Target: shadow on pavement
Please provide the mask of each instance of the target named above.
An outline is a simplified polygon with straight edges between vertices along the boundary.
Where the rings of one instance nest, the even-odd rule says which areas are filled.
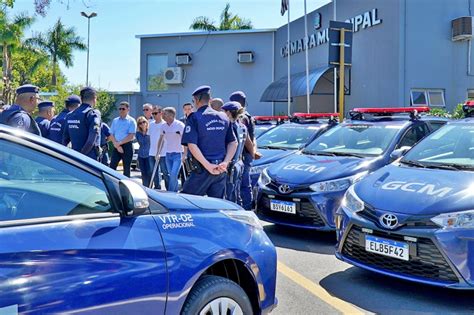
[[[320,285],[327,290],[330,294],[343,300],[351,303],[365,310],[379,314],[385,314],[436,313],[440,314],[453,313],[474,313],[474,291],[462,291],[450,289],[446,289],[415,283],[378,274],[355,267],[352,267],[343,271],[334,273],[326,277],[320,281]]]
[[[272,241],[275,246],[277,247],[328,255],[334,255],[334,247],[336,243],[336,237],[335,232],[324,232],[304,229],[300,229],[276,225],[270,224],[264,226],[264,230]]]

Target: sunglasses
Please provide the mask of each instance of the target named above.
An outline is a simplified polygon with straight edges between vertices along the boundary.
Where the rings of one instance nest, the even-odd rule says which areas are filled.
[[[144,111],[150,111],[150,109],[149,108],[145,108],[145,109],[142,110]]]
[[[163,113],[160,111],[158,112],[153,112],[152,115],[157,115]]]
[[[139,125],[147,123],[144,121],[142,121],[137,124]]]
[[[125,111],[127,109],[125,108],[119,108],[120,111]]]

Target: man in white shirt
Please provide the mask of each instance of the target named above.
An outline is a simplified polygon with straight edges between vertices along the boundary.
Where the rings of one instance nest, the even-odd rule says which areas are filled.
[[[163,119],[165,122],[162,126],[162,133],[165,143],[166,161],[166,165],[169,175],[169,183],[168,190],[178,192],[178,176],[183,156],[183,147],[181,144],[181,140],[184,130],[185,125],[180,121],[175,119],[176,115],[176,110],[172,107],[167,107],[163,109]]]
[[[149,125],[148,134],[150,137],[150,149],[149,153],[150,159],[150,166],[153,170],[155,164],[158,151],[158,147],[160,144],[160,138],[162,134],[162,127],[164,123],[162,119],[162,110],[160,106],[153,106],[152,113],[152,117],[155,119]],[[165,187],[168,188],[169,179],[168,172],[166,167],[165,152],[165,142],[159,154],[160,158],[158,162],[159,164],[153,181],[155,189],[161,189],[161,173],[163,174],[163,178],[165,182]],[[152,185],[150,182],[150,186]]]

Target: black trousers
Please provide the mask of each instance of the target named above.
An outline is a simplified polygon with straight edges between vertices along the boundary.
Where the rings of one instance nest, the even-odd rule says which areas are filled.
[[[111,157],[110,168],[116,170],[118,165],[121,159],[123,162],[123,174],[128,177],[130,177],[131,165],[131,163],[133,155],[133,147],[132,142],[128,142],[128,143],[122,145],[122,146],[124,153],[119,153],[115,147],[113,151]]]

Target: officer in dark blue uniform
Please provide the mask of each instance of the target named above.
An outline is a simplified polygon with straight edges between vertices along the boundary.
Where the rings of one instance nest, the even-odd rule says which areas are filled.
[[[49,139],[55,142],[62,144],[62,142],[64,131],[64,126],[66,121],[66,117],[69,112],[71,112],[77,108],[81,102],[79,96],[75,95],[70,95],[65,101],[65,108],[56,116],[51,120],[49,131]]]
[[[201,86],[195,90],[192,94],[197,111],[188,116],[182,140],[182,144],[187,146],[192,156],[192,172],[184,184],[182,192],[197,195],[206,195],[212,197],[223,198],[225,194],[226,173],[228,165],[234,155],[237,148],[237,144],[236,139],[232,131],[228,117],[222,112],[217,112],[209,106],[210,96],[210,86]]]
[[[246,110],[241,119],[242,122],[247,128],[250,141],[246,142],[243,152],[243,162],[244,166],[242,176],[240,192],[242,200],[242,207],[247,210],[251,210],[253,203],[253,199],[251,186],[250,173],[251,163],[253,162],[256,149],[255,132],[255,123],[253,118]],[[240,91],[235,91],[230,96],[230,101],[235,101],[241,104],[241,106],[245,108],[246,104],[246,96],[244,92]]]
[[[101,118],[100,112],[94,108],[97,101],[97,92],[92,87],[84,87],[80,93],[82,104],[75,110],[67,115],[63,139],[63,144],[67,146],[70,141],[73,149],[86,155],[93,159],[98,160],[100,153],[100,140]]]
[[[54,115],[54,103],[50,101],[43,101],[38,104],[38,111],[39,109],[38,115],[35,119],[40,129],[42,137],[49,138],[49,134],[50,122],[53,119]]]
[[[226,199],[236,203],[242,204],[240,194],[240,188],[243,168],[242,157],[244,146],[248,136],[247,129],[239,119],[244,110],[239,102],[226,102],[221,108],[227,115],[231,123],[231,127],[238,143],[236,152],[229,165],[228,170],[228,174],[226,184]]]
[[[18,87],[16,91],[16,102],[12,105],[7,105],[3,107],[3,111],[0,115],[0,123],[19,128],[37,135],[41,136],[41,132],[36,121],[32,118],[31,114],[35,109],[38,103],[39,97],[39,87],[29,84]]]

